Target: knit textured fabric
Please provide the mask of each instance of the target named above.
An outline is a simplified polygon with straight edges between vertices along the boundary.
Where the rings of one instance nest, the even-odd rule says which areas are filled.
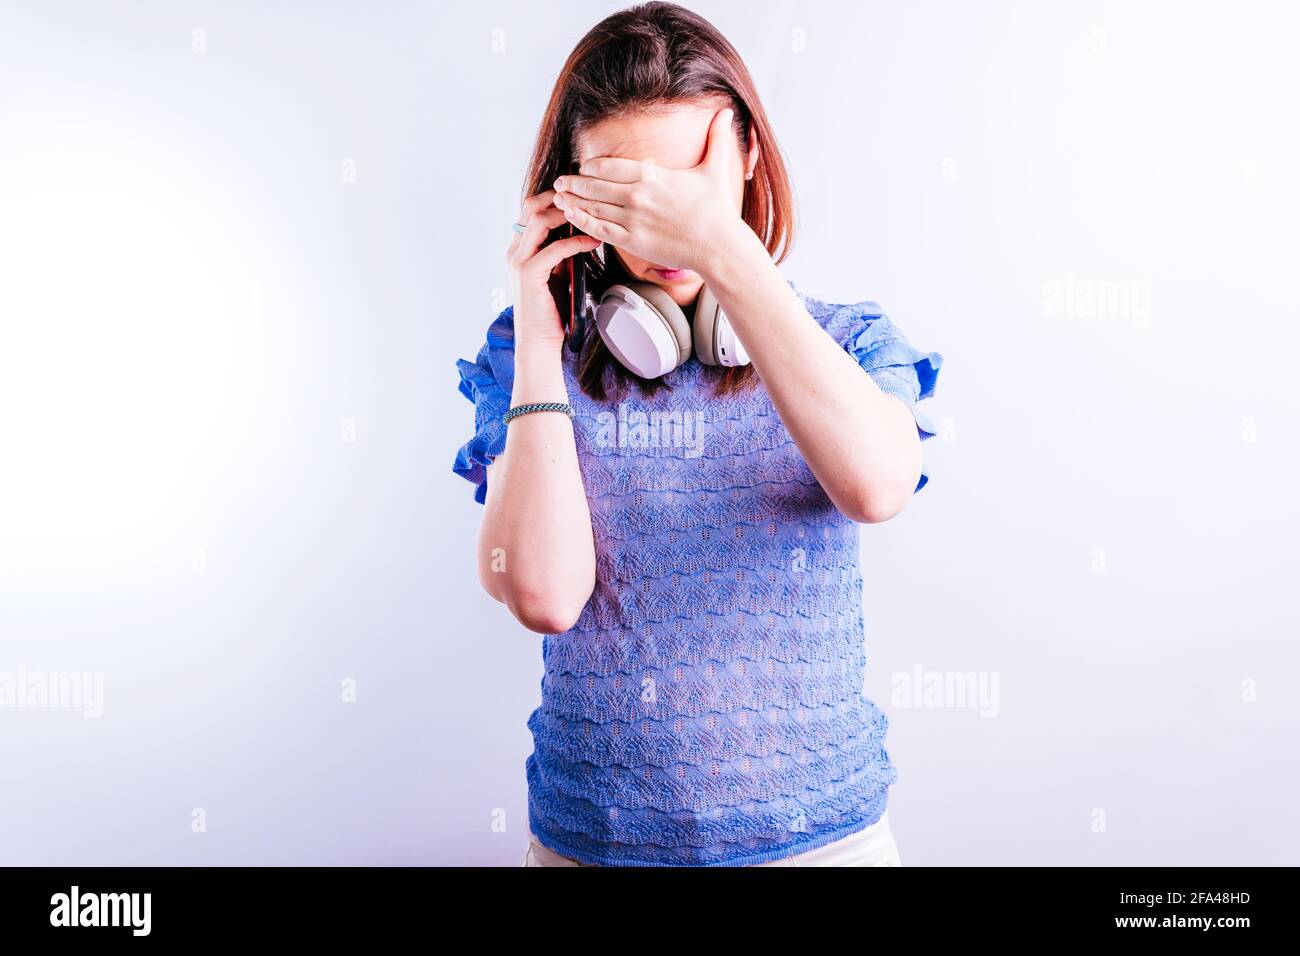
[[[541,702],[527,720],[535,748],[526,762],[529,826],[542,844],[563,855],[588,864],[627,866],[745,866],[804,852],[860,830],[881,818],[897,773],[885,746],[888,718],[864,693],[865,650],[858,526],[835,508],[809,469],[761,383],[735,396],[712,395],[720,370],[691,358],[665,377],[671,388],[647,398],[634,388],[601,402],[588,397],[577,382],[577,357],[566,350],[563,359],[579,459],[593,526],[597,568],[594,592],[571,631],[543,636]],[[795,291],[809,312],[879,385],[911,407],[922,439],[935,434],[915,404],[932,394],[943,356],[916,351],[875,303],[827,304]],[[513,379],[513,307],[491,322],[476,362],[459,361],[460,389],[476,406],[474,434],[456,455],[453,470],[475,484],[475,500],[486,500],[486,464],[504,450]]]

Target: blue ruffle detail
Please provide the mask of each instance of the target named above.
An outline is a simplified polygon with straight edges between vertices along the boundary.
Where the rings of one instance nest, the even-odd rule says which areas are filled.
[[[941,354],[934,352],[922,352],[912,347],[900,330],[872,303],[867,302],[848,307],[855,314],[847,317],[857,321],[853,323],[845,348],[872,377],[882,390],[901,399],[913,413],[921,440],[933,437],[937,432],[924,411],[917,407],[917,403],[933,394],[943,359]],[[920,491],[929,481],[928,464],[923,463],[921,475],[915,490]]]
[[[475,435],[458,450],[452,469],[476,485],[475,500],[482,505],[486,498],[486,466],[505,449],[506,427],[502,418],[509,407],[513,385],[514,353],[513,305],[504,309],[488,328],[485,341],[473,363],[461,359],[456,361],[460,376],[459,391],[475,404]]]

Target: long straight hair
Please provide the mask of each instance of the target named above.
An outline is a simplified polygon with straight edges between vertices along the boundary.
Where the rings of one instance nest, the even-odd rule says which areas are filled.
[[[746,180],[741,215],[778,264],[787,256],[794,236],[794,200],[787,172],[768,119],[746,66],[730,42],[708,21],[683,7],[667,2],[646,2],[612,14],[593,27],[577,44],[559,73],[543,117],[527,173],[523,199],[544,191],[577,161],[577,135],[602,121],[627,111],[707,99],[725,99],[734,112],[733,129],[745,154],[751,127],[758,133],[759,157],[751,180]],[[611,381],[621,393],[632,380],[646,396],[664,386],[663,376],[649,381],[633,374],[612,356],[595,328],[588,322],[580,361],[579,380],[584,392],[603,401]],[[590,287],[597,296],[605,287],[627,278],[617,256],[607,250],[604,256],[586,255]],[[735,393],[756,380],[753,365],[718,369],[715,394]],[[567,234],[567,224],[548,235],[551,242]]]

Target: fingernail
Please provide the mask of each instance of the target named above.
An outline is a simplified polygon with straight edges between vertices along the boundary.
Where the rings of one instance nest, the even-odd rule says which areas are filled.
[[[563,178],[557,178],[554,182],[553,187],[558,191],[563,189]]]

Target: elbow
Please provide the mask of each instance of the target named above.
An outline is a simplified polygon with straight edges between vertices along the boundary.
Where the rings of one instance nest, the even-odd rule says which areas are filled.
[[[842,512],[855,523],[864,524],[879,524],[891,519],[903,510],[906,502],[883,498],[879,496],[873,496],[868,499],[850,506],[840,508]]]
[[[878,524],[889,520],[902,512],[910,500],[919,480],[919,470],[916,475],[886,484],[863,485],[851,491],[846,502],[840,509],[851,521],[862,524]]]
[[[529,631],[544,634],[562,634],[575,626],[587,604],[591,590],[581,597],[564,593],[558,588],[522,588],[513,588],[505,595],[504,602],[514,617]]]
[[[901,460],[884,473],[878,471],[868,479],[862,475],[844,492],[845,502],[839,509],[854,522],[862,524],[878,524],[889,520],[901,512],[912,498],[919,484],[923,468],[923,459],[918,440],[904,464]]]
[[[595,575],[593,566],[589,574],[547,575],[542,576],[486,571],[480,575],[483,586],[493,598],[504,604],[519,623],[529,631],[542,634],[561,634],[574,627],[586,607],[594,590]]]
[[[497,601],[503,603],[515,618],[529,631],[544,634],[564,633],[575,626],[591,597],[595,584],[594,552],[588,565],[560,570],[553,565],[545,569],[510,567],[509,572],[504,560],[490,560],[492,552],[483,554],[479,563],[479,579],[484,590]]]

